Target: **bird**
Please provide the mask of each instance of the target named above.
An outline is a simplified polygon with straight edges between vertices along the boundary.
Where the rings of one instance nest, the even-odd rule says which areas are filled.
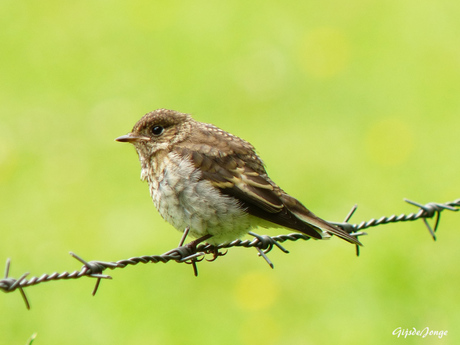
[[[257,227],[270,228],[282,227],[302,233],[314,239],[326,239],[334,235],[352,244],[361,245],[357,238],[338,227],[316,216],[299,201],[282,190],[268,175],[263,162],[256,152],[252,144],[211,124],[194,120],[191,115],[168,109],[158,109],[144,115],[134,126],[131,132],[115,139],[119,142],[125,142],[133,144],[137,152],[141,167],[141,180],[147,181],[151,198],[160,215],[176,229],[183,232],[187,230],[189,235],[197,239],[206,239],[209,244],[216,245],[230,242],[241,238]]]

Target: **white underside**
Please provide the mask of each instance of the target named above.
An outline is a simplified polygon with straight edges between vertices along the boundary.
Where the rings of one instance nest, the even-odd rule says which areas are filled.
[[[176,154],[170,153],[168,162],[164,162],[161,166],[153,167],[163,172],[157,180],[151,179],[144,167],[140,176],[148,181],[152,199],[161,216],[178,230],[183,231],[188,227],[192,237],[198,238],[208,234],[213,236],[206,241],[213,244],[218,244],[235,240],[246,234],[254,226],[258,225],[257,219],[247,214],[241,207],[236,199],[222,194],[208,180],[199,180],[202,174],[186,159],[182,159]]]

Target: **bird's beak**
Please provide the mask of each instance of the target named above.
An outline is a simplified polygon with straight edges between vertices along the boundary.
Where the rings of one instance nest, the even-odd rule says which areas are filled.
[[[125,135],[119,137],[115,139],[115,141],[122,142],[127,142],[131,143],[143,141],[150,141],[150,138],[146,136],[143,136],[138,134],[132,133],[127,133],[129,134]]]

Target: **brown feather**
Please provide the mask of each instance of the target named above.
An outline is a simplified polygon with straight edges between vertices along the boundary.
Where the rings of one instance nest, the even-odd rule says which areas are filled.
[[[224,194],[237,198],[244,209],[250,214],[268,221],[306,234],[317,239],[321,239],[321,229],[331,233],[351,243],[360,244],[356,239],[349,234],[316,216],[295,199],[287,194],[270,179],[265,170],[263,163],[256,154],[252,145],[245,141],[211,125],[202,124],[206,127],[200,127],[201,132],[206,132],[206,142],[190,147],[190,142],[180,148],[182,154],[190,155],[194,165],[202,171],[202,178],[208,180]],[[213,143],[219,143],[218,148],[208,145],[210,137],[217,137],[224,136],[228,140],[214,140]],[[193,139],[194,143],[199,142],[200,132]]]
[[[200,178],[208,181],[223,194],[231,196],[237,200],[247,213],[272,223],[296,230],[318,239],[322,238],[322,231],[336,235],[349,242],[360,245],[359,241],[341,229],[317,217],[294,198],[288,195],[269,178],[262,161],[257,155],[253,146],[244,140],[220,129],[213,125],[195,121],[190,115],[164,109],[159,109],[147,114],[138,121],[130,134],[119,138],[117,140],[134,144],[141,160],[142,169],[141,178],[149,180],[152,197],[157,187],[151,180],[157,181],[166,170],[163,165],[167,163],[171,151],[190,160],[200,173]],[[160,128],[162,132],[154,133],[155,125]],[[236,204],[236,210],[241,211]],[[188,177],[184,177],[185,183]]]

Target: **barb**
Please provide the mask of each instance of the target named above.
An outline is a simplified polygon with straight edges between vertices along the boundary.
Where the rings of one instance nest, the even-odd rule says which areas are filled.
[[[95,295],[102,279],[112,279],[112,277],[102,273],[107,269],[125,268],[130,265],[176,261],[174,262],[192,264],[196,276],[198,273],[196,263],[203,260],[207,254],[213,255],[213,258],[206,261],[214,261],[219,257],[228,254],[219,250],[235,247],[256,248],[259,256],[263,257],[273,269],[273,264],[266,255],[275,247],[286,253],[290,253],[280,244],[287,241],[310,240],[309,236],[299,233],[294,233],[275,236],[259,235],[251,232],[250,234],[255,238],[251,240],[238,240],[216,246],[205,243],[196,242],[192,244],[183,245],[185,234],[178,247],[160,255],[148,255],[111,262],[97,261],[87,261],[72,252],[69,254],[84,265],[79,271],[45,274],[38,277],[33,277],[27,280],[28,273],[24,273],[17,279],[9,277],[11,260],[7,258],[4,278],[0,280],[0,290],[8,293],[19,289],[28,310],[30,305],[24,292],[24,288],[50,281],[77,279],[84,277],[97,278],[92,294]],[[353,236],[357,237],[368,234],[361,230],[381,225],[399,222],[415,221],[422,218],[424,223],[433,239],[436,240],[435,233],[439,225],[441,212],[445,210],[456,211],[460,210],[460,199],[442,204],[432,202],[424,205],[405,199],[406,202],[419,208],[416,213],[393,215],[355,224],[347,223],[356,211],[356,204],[346,217],[343,223],[333,223]],[[435,217],[434,226],[430,226],[427,219]]]
[[[434,234],[436,231],[439,224],[440,214],[443,210],[458,211],[460,207],[460,199],[442,204],[431,202],[425,205],[420,204],[410,200],[405,199],[403,200],[412,205],[419,207],[419,211],[415,213],[397,215],[393,215],[388,217],[382,217],[378,219],[372,219],[366,222],[362,222],[359,224],[350,224],[346,222],[342,223],[331,223],[340,227],[344,230],[353,235],[358,236],[362,235],[358,231],[368,228],[384,224],[400,222],[413,221],[423,218],[425,225],[435,241],[436,238]],[[427,218],[431,218],[436,214],[436,218],[434,228],[431,227],[426,220]]]

